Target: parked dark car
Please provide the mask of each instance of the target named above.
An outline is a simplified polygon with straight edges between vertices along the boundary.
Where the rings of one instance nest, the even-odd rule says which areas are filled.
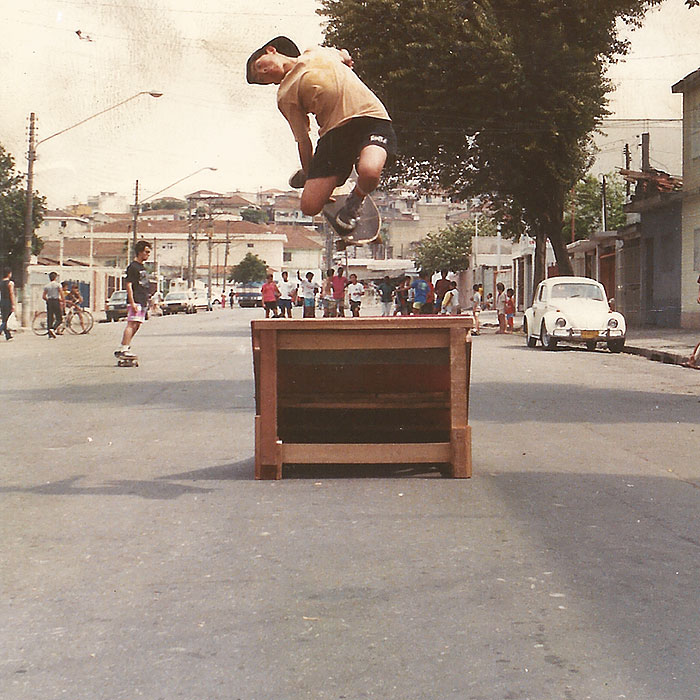
[[[122,318],[126,318],[128,311],[127,294],[126,290],[120,290],[114,292],[108,301],[107,305],[106,314],[107,321],[116,321]]]
[[[241,284],[236,286],[235,293],[237,302],[240,307],[263,307],[261,288],[262,286],[262,282],[257,282],[259,283]]]

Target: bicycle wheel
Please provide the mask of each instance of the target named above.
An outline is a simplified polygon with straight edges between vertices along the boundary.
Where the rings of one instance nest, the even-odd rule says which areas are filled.
[[[83,334],[83,326],[81,322],[81,317],[79,312],[73,311],[69,311],[64,317],[63,321],[64,325],[71,333],[76,334]]]
[[[80,312],[81,314],[81,324],[83,328],[82,334],[86,334],[90,332],[94,325],[94,318],[92,313],[84,309]]]
[[[47,335],[48,331],[47,322],[47,311],[36,313],[32,322],[32,329],[35,334],[40,336]]]

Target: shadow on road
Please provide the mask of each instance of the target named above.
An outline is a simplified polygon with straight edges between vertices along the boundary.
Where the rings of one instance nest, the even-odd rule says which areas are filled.
[[[127,381],[109,384],[89,384],[47,388],[34,390],[26,389],[5,392],[14,400],[32,403],[51,401],[61,403],[114,405],[119,407],[124,406],[155,404],[177,409],[185,409],[193,411],[220,411],[253,410],[255,405],[251,380],[203,380],[167,381]]]
[[[171,500],[186,494],[211,492],[213,489],[157,481],[135,480],[112,480],[103,485],[93,486],[81,486],[77,483],[82,479],[84,475],[78,475],[62,480],[30,487],[0,487],[0,493],[21,493],[54,496],[137,496],[145,499],[164,500]]]
[[[543,421],[549,423],[603,423],[607,424],[660,423],[689,423],[700,424],[700,409],[698,396],[694,394],[675,394],[668,392],[650,392],[592,386],[588,387],[575,384],[531,382],[481,382],[477,379],[472,381],[470,403],[470,419],[502,423],[519,423],[535,421]],[[508,411],[504,410],[501,400],[506,386],[510,397]],[[611,412],[610,407],[619,405],[621,410]],[[499,402],[494,402],[491,397],[499,397]]]

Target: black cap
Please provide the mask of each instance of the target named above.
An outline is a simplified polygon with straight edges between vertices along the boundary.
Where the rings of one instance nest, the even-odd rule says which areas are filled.
[[[296,44],[290,39],[284,36],[279,36],[266,43],[250,55],[246,64],[246,72],[247,82],[251,84],[265,84],[255,78],[253,68],[255,61],[264,54],[268,46],[273,46],[278,53],[291,57],[296,57],[300,56],[300,51]]]

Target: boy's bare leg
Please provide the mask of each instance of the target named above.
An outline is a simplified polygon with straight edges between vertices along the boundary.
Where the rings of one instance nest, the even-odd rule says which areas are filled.
[[[127,321],[126,327],[124,330],[122,340],[122,347],[130,346],[133,337],[139,329],[141,324],[137,322],[131,321]]]
[[[374,145],[367,145],[362,150],[356,167],[358,175],[358,179],[356,188],[358,195],[364,196],[374,191],[378,185],[384,167],[387,159],[387,152],[384,148]]]
[[[328,202],[334,190],[338,184],[338,178],[335,176],[311,179],[307,180],[302,193],[301,200],[301,209],[304,214],[308,216],[313,216],[319,213]]]

